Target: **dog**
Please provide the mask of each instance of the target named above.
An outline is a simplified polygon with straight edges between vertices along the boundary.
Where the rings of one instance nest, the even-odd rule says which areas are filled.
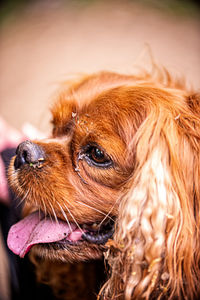
[[[200,295],[200,119],[200,94],[186,87],[185,81],[174,79],[164,68],[155,67],[153,72],[142,71],[135,75],[126,75],[110,72],[101,72],[81,77],[74,81],[69,81],[64,83],[52,108],[52,137],[43,140],[25,141],[19,145],[9,167],[9,177],[11,186],[24,204],[24,219],[11,227],[8,237],[8,246],[16,254],[23,258],[28,251],[39,260],[38,266],[41,270],[43,261],[59,261],[65,264],[96,260],[104,256],[109,268],[107,280],[99,292],[98,299],[197,299]]]

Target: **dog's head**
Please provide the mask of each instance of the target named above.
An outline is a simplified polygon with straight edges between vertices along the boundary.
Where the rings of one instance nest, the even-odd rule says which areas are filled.
[[[9,234],[8,244],[15,253],[23,256],[31,249],[39,255],[70,261],[74,261],[100,257],[105,250],[109,248],[108,255],[113,272],[106,290],[107,295],[115,295],[124,290],[127,297],[149,296],[154,289],[162,293],[166,292],[179,295],[185,292],[185,283],[192,283],[188,290],[192,294],[196,286],[196,275],[199,271],[198,266],[200,259],[196,250],[200,248],[199,233],[200,221],[199,206],[200,192],[199,185],[200,169],[199,146],[200,132],[198,95],[191,96],[180,84],[172,82],[169,76],[164,84],[161,78],[154,81],[147,74],[143,77],[129,76],[105,72],[83,78],[77,82],[66,85],[52,109],[53,132],[51,138],[44,140],[31,142],[27,141],[19,145],[16,156],[12,160],[9,172],[11,184],[16,192],[25,203],[24,210],[27,217],[12,228]],[[114,240],[107,241],[112,238],[115,229]]]
[[[139,89],[132,90],[129,86],[133,79],[128,77],[123,78],[115,74],[102,73],[84,79],[61,92],[58,99],[52,109],[52,118],[53,130],[51,138],[39,141],[26,141],[19,145],[10,167],[10,182],[16,192],[25,202],[25,213],[33,212],[25,221],[29,226],[25,226],[23,238],[24,246],[21,240],[18,254],[22,256],[35,244],[40,244],[37,248],[39,253],[69,260],[84,260],[90,258],[96,258],[100,256],[108,239],[112,236],[121,196],[127,182],[134,168],[134,151],[129,149],[129,145],[137,128],[142,121],[144,112],[140,108]],[[21,223],[15,230],[21,230],[25,223]],[[34,230],[34,238],[29,236]],[[18,246],[18,239],[14,247]],[[43,233],[48,230],[47,236]],[[49,222],[52,227],[50,231]],[[133,91],[133,96],[129,96]]]

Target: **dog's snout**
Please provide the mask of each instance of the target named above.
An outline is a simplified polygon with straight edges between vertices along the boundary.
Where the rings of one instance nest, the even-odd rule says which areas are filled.
[[[16,157],[14,163],[15,170],[16,169],[18,169],[25,164],[34,165],[41,163],[45,160],[45,154],[42,148],[38,145],[30,141],[25,141],[18,145],[17,149],[16,150]]]

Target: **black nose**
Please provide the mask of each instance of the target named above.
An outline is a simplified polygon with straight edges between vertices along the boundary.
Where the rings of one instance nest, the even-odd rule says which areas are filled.
[[[43,150],[40,146],[29,141],[25,141],[18,145],[18,146],[16,150],[16,159],[15,157],[14,165],[15,169],[19,169],[22,166],[26,164],[32,165],[36,165],[44,161],[45,157],[45,154]]]

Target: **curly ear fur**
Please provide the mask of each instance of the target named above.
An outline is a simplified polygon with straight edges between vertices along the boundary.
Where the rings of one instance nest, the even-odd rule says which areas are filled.
[[[163,92],[160,102],[155,104],[152,97],[149,101],[147,109],[149,114],[140,127],[131,143],[131,147],[136,153],[136,165],[133,176],[130,181],[130,189],[121,202],[115,236],[115,242],[111,244],[107,257],[111,268],[111,276],[105,286],[104,299],[174,299],[178,297],[182,299],[193,299],[195,294],[200,292],[199,280],[200,276],[200,193],[200,159],[199,155],[200,141],[200,126],[199,117],[190,110],[199,111],[199,102],[196,98],[183,95],[170,95],[170,90],[168,95]],[[186,99],[190,99],[189,106]]]

